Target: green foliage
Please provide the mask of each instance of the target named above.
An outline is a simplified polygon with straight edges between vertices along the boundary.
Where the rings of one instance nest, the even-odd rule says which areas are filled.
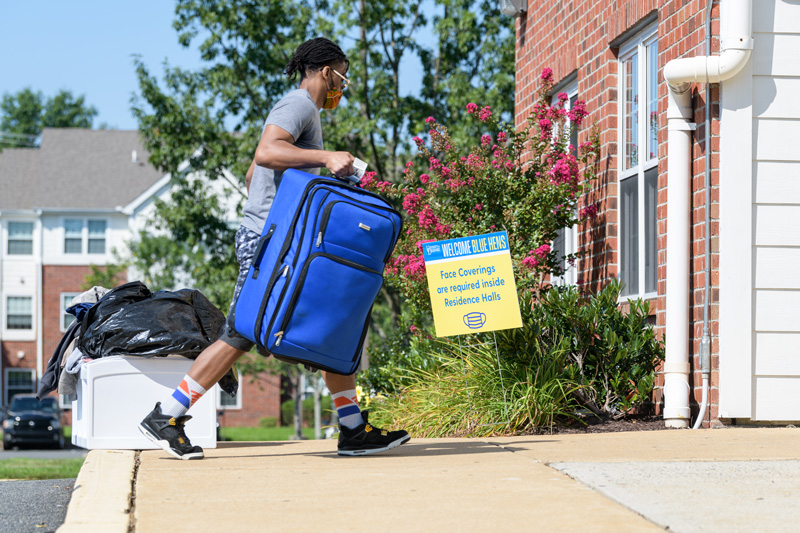
[[[498,338],[497,352],[491,336],[476,339],[490,342],[461,345],[448,340],[441,344],[441,364],[430,370],[408,370],[413,383],[397,395],[373,404],[376,423],[405,428],[413,434],[422,437],[465,436],[484,436],[498,434],[512,434],[540,427],[551,427],[558,421],[570,417],[575,405],[571,395],[576,387],[563,376],[565,352],[550,351],[551,347],[539,341],[534,335],[523,335],[514,339],[521,342],[511,342]]]
[[[304,426],[313,425],[314,417],[314,406],[313,397],[308,397],[302,400],[302,414]],[[294,416],[295,404],[294,400],[287,400],[281,404],[281,419],[284,421],[292,421]],[[329,420],[333,409],[330,395],[320,397],[322,420]]]
[[[402,204],[406,219],[406,228],[395,251],[393,262],[387,268],[387,280],[401,291],[411,311],[411,320],[418,320],[429,313],[430,307],[422,244],[430,241],[506,230],[518,289],[527,302],[544,288],[548,276],[561,274],[561,264],[564,259],[551,246],[559,231],[595,215],[595,210],[577,210],[579,200],[594,179],[594,165],[599,156],[599,143],[595,134],[574,153],[578,147],[569,147],[570,129],[579,127],[587,112],[583,102],[577,102],[569,111],[564,107],[566,95],[554,104],[550,104],[551,77],[543,75],[538,100],[524,126],[518,130],[510,124],[498,121],[491,107],[468,103],[460,120],[469,120],[471,114],[490,132],[472,140],[469,147],[460,148],[451,137],[447,128],[432,117],[425,120],[429,125],[430,148],[421,137],[416,137],[419,165],[412,161],[407,162],[402,184],[394,184],[378,180],[374,173],[368,173],[362,181],[363,188],[378,191]],[[578,254],[565,257],[573,262]]]
[[[279,417],[264,417],[259,420],[259,428],[271,428],[280,426],[280,422]]]
[[[405,428],[417,435],[426,437],[511,434],[545,428],[577,418],[581,408],[587,408],[602,418],[619,416],[647,401],[652,391],[655,369],[664,357],[664,349],[648,321],[647,302],[631,301],[626,312],[618,302],[621,284],[614,282],[596,295],[583,295],[574,287],[550,288],[532,308],[523,307],[523,328],[473,336],[461,336],[461,347],[456,340],[437,341],[428,345],[438,363],[431,368],[400,370],[405,376],[405,386],[394,395],[373,404],[375,423]]]
[[[15,94],[5,93],[0,100],[0,150],[5,147],[34,147],[35,140],[45,127],[64,127],[91,128],[93,120],[98,113],[94,106],[87,106],[83,95],[76,97],[69,91],[61,90],[53,97],[45,98],[41,92],[26,88]]]
[[[115,264],[109,264],[101,266],[95,265],[90,265],[91,272],[85,278],[80,290],[86,291],[95,286],[103,287],[108,289],[112,289],[122,284],[123,282],[122,276],[127,272],[128,265],[124,263],[119,263]]]
[[[629,300],[627,310],[622,310],[619,301],[621,283],[613,281],[596,295],[582,296],[576,287],[560,287],[550,290],[533,309],[533,322],[537,335],[549,343],[566,351],[568,360],[567,377],[581,387],[575,392],[582,405],[600,415],[619,415],[648,400],[653,387],[655,369],[664,358],[664,347],[650,324],[648,302],[643,300]]]
[[[65,479],[76,478],[84,462],[84,458],[64,459],[42,459],[13,458],[0,461],[0,480],[34,480],[57,479]]]

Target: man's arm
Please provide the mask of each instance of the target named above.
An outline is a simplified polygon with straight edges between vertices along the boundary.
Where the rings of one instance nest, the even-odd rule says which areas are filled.
[[[348,176],[354,173],[353,163],[355,159],[349,152],[303,149],[294,145],[294,139],[290,133],[275,125],[269,124],[265,129],[256,151],[253,164],[248,172],[248,185],[255,164],[277,171],[284,171],[290,168],[317,168],[326,167],[334,176],[341,177]]]
[[[256,162],[255,164],[255,160],[253,160],[246,174],[246,186],[248,194],[249,194],[249,190],[252,179],[254,173]]]

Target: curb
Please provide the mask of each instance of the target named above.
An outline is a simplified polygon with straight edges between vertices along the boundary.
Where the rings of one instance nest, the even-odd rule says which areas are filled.
[[[68,508],[64,524],[56,531],[60,533],[127,533],[129,529],[132,486],[137,452],[125,450],[91,450],[88,455],[78,475]]]

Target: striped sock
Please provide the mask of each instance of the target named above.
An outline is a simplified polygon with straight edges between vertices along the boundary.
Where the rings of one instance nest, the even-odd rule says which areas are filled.
[[[176,417],[184,415],[190,408],[190,407],[207,391],[190,377],[187,375],[175,390],[169,400],[165,401],[162,407],[162,413],[169,416]]]
[[[357,427],[363,423],[361,412],[357,402],[357,394],[355,389],[351,389],[332,394],[332,399],[337,411],[339,418],[339,423],[348,429],[352,429]]]

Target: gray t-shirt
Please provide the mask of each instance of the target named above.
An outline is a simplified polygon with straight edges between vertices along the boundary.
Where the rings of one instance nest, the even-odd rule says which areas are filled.
[[[305,149],[323,149],[322,133],[319,110],[308,91],[304,89],[297,89],[290,92],[273,107],[266,120],[264,128],[268,125],[275,125],[287,131],[295,140],[295,146]],[[250,186],[248,199],[244,207],[244,217],[241,225],[259,234],[261,234],[283,173],[256,165]],[[302,169],[310,173],[319,174],[319,169]]]

